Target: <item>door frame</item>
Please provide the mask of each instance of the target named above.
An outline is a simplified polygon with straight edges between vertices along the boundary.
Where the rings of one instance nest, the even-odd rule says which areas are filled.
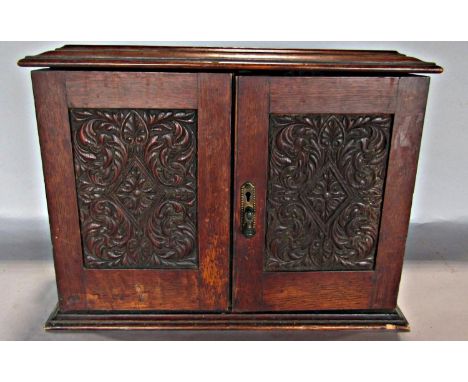
[[[59,307],[61,312],[104,310],[172,310],[227,311],[229,304],[230,186],[231,172],[230,139],[232,74],[81,71],[38,70],[32,73],[33,86],[47,197],[59,298]],[[83,255],[78,210],[69,115],[69,108],[112,108],[197,109],[198,163],[197,195],[198,199],[198,269],[91,269],[83,267]]]
[[[233,253],[233,311],[239,312],[358,309],[395,309],[406,240],[429,82],[429,78],[420,76],[384,77],[280,77],[242,76],[237,78],[237,103],[235,133]],[[268,134],[270,113],[299,114],[307,113],[328,114],[337,113],[364,114],[368,113],[394,114],[393,124],[378,243],[374,270],[364,271],[264,272],[266,197],[268,177]],[[247,239],[240,231],[240,187],[247,181],[254,183],[256,190],[256,236]]]

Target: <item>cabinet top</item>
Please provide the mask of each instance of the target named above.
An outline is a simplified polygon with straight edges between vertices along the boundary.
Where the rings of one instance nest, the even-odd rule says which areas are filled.
[[[35,67],[101,69],[148,69],[171,70],[175,69],[190,70],[217,70],[236,71],[240,70],[273,71],[345,72],[408,73],[440,73],[444,70],[434,63],[424,61],[393,51],[302,49],[225,48],[217,47],[193,47],[147,46],[87,45],[66,45],[60,48],[33,56],[27,56],[18,62],[18,66]]]

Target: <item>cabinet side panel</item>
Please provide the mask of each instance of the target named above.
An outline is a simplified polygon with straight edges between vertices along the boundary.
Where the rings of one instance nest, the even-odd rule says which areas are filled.
[[[60,72],[38,71],[32,73],[33,86],[39,135],[47,197],[55,266],[58,289],[60,309],[64,311],[86,309],[86,300],[85,293],[82,287],[82,254],[74,172],[73,167],[73,160],[69,121],[68,116],[64,74]]]
[[[382,213],[382,219],[375,277],[375,285],[372,303],[372,308],[394,308],[396,305],[404,255],[412,202],[423,125],[429,84],[429,77],[402,77],[399,82],[397,102],[387,176],[385,194]]]

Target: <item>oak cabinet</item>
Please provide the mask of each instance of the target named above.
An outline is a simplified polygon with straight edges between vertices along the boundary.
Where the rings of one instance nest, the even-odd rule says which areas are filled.
[[[363,51],[261,50],[226,48],[67,46],[19,61],[22,66],[46,66],[51,69],[32,72],[33,85],[48,204],[59,300],[58,306],[47,322],[47,329],[222,329],[407,328],[407,321],[396,306],[428,88],[429,78],[411,73],[441,73],[439,66],[393,52]]]

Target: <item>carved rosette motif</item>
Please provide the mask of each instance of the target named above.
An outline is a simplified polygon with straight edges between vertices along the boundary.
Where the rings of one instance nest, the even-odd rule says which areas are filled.
[[[267,204],[267,217],[265,271],[358,270],[368,270],[373,268],[377,244],[384,185],[390,143],[392,120],[391,115],[329,115],[312,114],[308,115],[270,115],[269,142],[270,150]]]
[[[196,178],[197,172],[196,111],[124,109],[71,109],[70,113],[77,189],[85,266],[89,268],[196,268],[198,264],[196,221],[197,199]]]

